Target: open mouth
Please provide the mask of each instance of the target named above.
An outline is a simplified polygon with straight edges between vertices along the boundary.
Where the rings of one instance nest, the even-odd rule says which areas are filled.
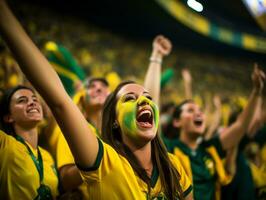
[[[149,128],[153,126],[153,114],[151,110],[149,109],[145,109],[147,108],[143,109],[142,109],[138,112],[137,117],[137,121],[139,125],[140,126],[144,128]]]
[[[194,124],[198,127],[202,125],[203,124],[203,120],[201,119],[196,119],[195,121],[194,119]]]
[[[26,111],[29,113],[39,113],[39,109],[35,108],[31,108]]]

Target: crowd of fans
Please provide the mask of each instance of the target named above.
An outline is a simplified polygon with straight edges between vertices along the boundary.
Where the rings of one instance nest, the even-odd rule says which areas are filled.
[[[265,78],[265,66],[205,55],[197,55],[186,50],[172,50],[171,40],[163,36],[158,36],[153,40],[151,57],[149,53],[150,46],[146,40],[140,44],[95,27],[70,16],[61,16],[57,13],[36,7],[30,13],[31,5],[16,7],[16,12],[28,34],[41,50],[31,47],[35,46],[16,22],[5,2],[0,0],[0,87],[1,91],[0,170],[0,199],[56,199],[155,199],[266,199],[266,118],[264,82]],[[65,46],[88,77],[75,85],[75,94],[71,97],[73,101],[67,101],[67,96],[56,74],[52,72],[52,67],[43,55],[49,56],[47,43],[52,42]],[[166,69],[174,72],[165,79],[166,84],[160,83],[160,78]],[[119,82],[122,80],[130,80],[143,83],[144,87],[133,82]],[[160,117],[157,108],[155,103],[159,105]],[[114,78],[110,73],[114,74],[119,78]]]

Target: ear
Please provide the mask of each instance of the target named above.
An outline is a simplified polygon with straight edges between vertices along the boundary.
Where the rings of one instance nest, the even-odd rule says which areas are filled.
[[[9,123],[13,123],[14,121],[14,119],[9,115],[5,115],[3,119],[4,119],[4,122]]]
[[[119,125],[117,121],[115,121],[112,126],[112,129],[118,129],[119,127]]]
[[[173,127],[178,128],[180,128],[181,124],[181,123],[180,119],[173,119],[172,123]]]

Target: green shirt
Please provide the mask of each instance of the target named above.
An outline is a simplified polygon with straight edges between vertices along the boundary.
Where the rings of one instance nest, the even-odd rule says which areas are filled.
[[[163,138],[167,147],[170,152],[174,152],[174,148],[179,148],[183,153],[189,157],[192,172],[193,176],[193,183],[194,199],[207,200],[211,200],[215,199],[215,183],[217,179],[217,175],[215,167],[215,163],[213,159],[210,154],[205,150],[211,146],[215,147],[216,151],[218,152],[219,156],[223,157],[224,155],[220,141],[218,137],[212,139],[208,141],[204,141],[200,144],[196,150],[192,150],[186,145],[182,142],[180,140],[176,139],[170,141],[166,138]]]

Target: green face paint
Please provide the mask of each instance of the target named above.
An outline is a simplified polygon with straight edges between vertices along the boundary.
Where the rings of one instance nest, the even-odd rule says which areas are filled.
[[[155,131],[157,131],[159,122],[159,113],[158,108],[154,102],[143,96],[140,96],[137,100],[133,99],[128,101],[125,101],[125,96],[122,96],[119,100],[116,107],[116,111],[118,114],[118,121],[122,130],[122,132],[127,134],[136,139],[138,130],[136,117],[137,115],[137,110],[138,106],[137,105],[144,101],[145,101],[145,103],[149,104],[153,112]]]

